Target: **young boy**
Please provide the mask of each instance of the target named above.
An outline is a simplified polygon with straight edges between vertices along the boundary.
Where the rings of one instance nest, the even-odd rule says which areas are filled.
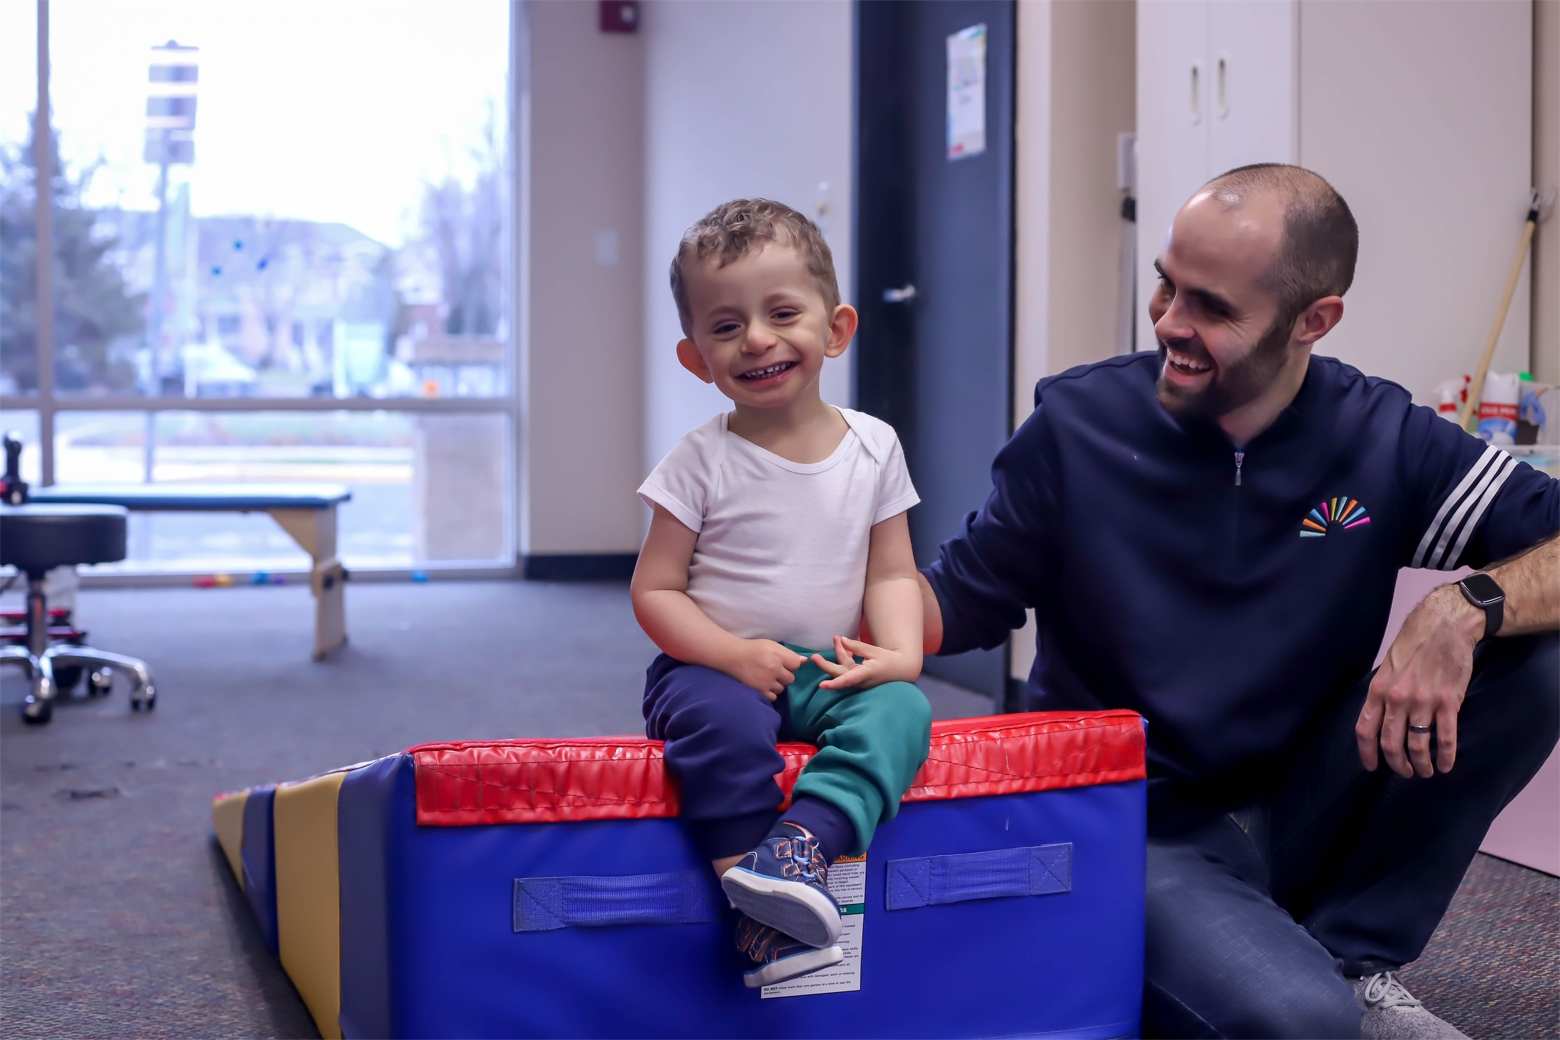
[[[765,200],[738,200],[718,206],[686,233],[671,267],[671,283],[685,336],[676,347],[682,366],[732,400],[734,407],[691,432],[660,463],[638,491],[654,513],[633,579],[632,600],[640,625],[663,652],[648,669],[644,706],[648,737],[665,740],[666,766],[682,780],[682,815],[739,913],[736,944],[754,961],[745,983],[756,988],[839,963],[840,910],[826,888],[827,865],[840,855],[866,850],[878,822],[890,819],[928,753],[931,709],[918,687],[923,619],[905,512],[918,502],[893,428],[873,417],[824,404],[817,385],[824,359],[841,356],[858,326],[854,309],[841,304],[830,252],[813,222],[786,206]],[[792,805],[780,812],[778,739],[809,741],[820,748],[795,784]],[[863,621],[875,644],[859,641]]]

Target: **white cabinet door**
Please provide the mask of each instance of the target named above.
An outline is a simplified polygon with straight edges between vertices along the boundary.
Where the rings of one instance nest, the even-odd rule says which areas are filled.
[[[1210,167],[1209,0],[1160,0],[1137,3],[1137,123],[1138,349],[1155,349],[1156,342],[1144,309],[1158,279],[1152,265],[1161,250],[1173,216],[1189,195],[1208,179]]]
[[[1295,0],[1212,0],[1210,21],[1209,85],[1211,106],[1210,177],[1240,166],[1263,162],[1294,163],[1296,159],[1297,41],[1297,5]]]

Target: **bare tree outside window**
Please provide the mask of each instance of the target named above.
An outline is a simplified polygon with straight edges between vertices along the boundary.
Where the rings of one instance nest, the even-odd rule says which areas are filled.
[[[489,100],[487,118],[477,141],[467,149],[473,173],[466,181],[448,173],[441,182],[426,184],[421,211],[422,246],[436,257],[442,288],[442,330],[449,335],[491,336],[499,333],[502,313],[503,219],[506,206],[506,148],[495,104]]]

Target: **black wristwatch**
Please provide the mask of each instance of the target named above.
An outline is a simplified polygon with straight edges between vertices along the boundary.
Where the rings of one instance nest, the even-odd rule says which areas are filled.
[[[1473,573],[1457,583],[1468,601],[1485,612],[1486,624],[1483,638],[1490,638],[1500,630],[1503,620],[1504,591],[1494,579],[1486,573]]]

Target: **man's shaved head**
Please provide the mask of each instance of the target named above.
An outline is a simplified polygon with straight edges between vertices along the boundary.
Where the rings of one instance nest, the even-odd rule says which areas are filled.
[[[1239,208],[1256,195],[1275,196],[1284,207],[1284,230],[1278,253],[1259,281],[1277,297],[1280,323],[1288,325],[1314,301],[1329,296],[1342,296],[1351,285],[1358,252],[1358,227],[1346,203],[1323,177],[1297,166],[1265,163],[1235,168],[1209,182],[1203,190],[1228,208]]]

